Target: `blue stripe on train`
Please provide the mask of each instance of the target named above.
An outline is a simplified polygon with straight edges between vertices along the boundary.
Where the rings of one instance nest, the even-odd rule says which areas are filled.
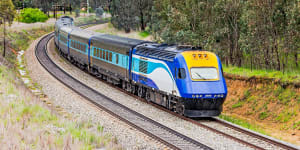
[[[133,80],[137,82],[153,88],[158,89],[159,89],[153,80],[144,76],[134,73],[132,73],[132,80]]]

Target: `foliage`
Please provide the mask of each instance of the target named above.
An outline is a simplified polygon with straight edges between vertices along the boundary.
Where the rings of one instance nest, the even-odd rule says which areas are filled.
[[[275,69],[284,72],[294,70],[300,70],[299,62],[300,36],[300,8],[297,0],[293,0],[289,1],[283,0],[270,1],[260,0],[247,1],[231,0],[224,1],[220,0],[187,0],[183,1],[179,0],[156,0],[152,11],[151,26],[152,33],[157,41],[180,44],[200,46],[207,50],[215,52],[220,56],[222,61],[226,64],[241,67],[260,69]]]
[[[300,70],[296,70],[283,73],[284,72],[274,70],[264,69],[255,69],[251,70],[250,68],[240,67],[229,66],[223,65],[223,68],[224,72],[232,74],[236,74],[248,77],[255,76],[259,77],[263,77],[279,79],[284,82],[300,82]]]
[[[15,9],[13,4],[11,0],[1,0],[0,3],[0,25],[4,24],[3,29],[3,55],[5,58],[6,52],[6,23],[10,23],[8,24],[11,25],[14,19],[15,15]]]
[[[148,37],[150,34],[150,33],[146,31],[143,31],[139,33],[139,37],[140,36],[144,38]]]
[[[128,33],[132,29],[136,29],[140,27],[142,29],[140,30],[145,30],[148,22],[149,24],[151,17],[150,18],[152,5],[152,0],[130,0],[126,1],[120,0],[112,0],[110,7],[110,9],[112,17],[112,21],[111,21],[114,26],[119,29],[123,29]]]
[[[20,17],[20,21],[26,23],[27,23],[44,22],[48,20],[47,14],[46,16],[42,11],[37,8],[26,8],[22,10],[21,9]]]
[[[0,25],[9,22],[7,23],[11,24],[15,16],[15,12],[16,14],[14,6],[11,0],[1,0],[0,3]]]

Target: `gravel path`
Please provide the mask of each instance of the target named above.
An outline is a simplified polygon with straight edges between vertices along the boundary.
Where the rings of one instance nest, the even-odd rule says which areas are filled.
[[[39,40],[34,41],[26,52],[25,57],[27,64],[26,66],[33,81],[37,83],[41,86],[43,91],[52,101],[54,105],[58,105],[62,107],[65,111],[73,115],[75,119],[79,119],[85,121],[91,121],[94,123],[101,124],[104,128],[104,132],[112,135],[117,138],[118,143],[122,145],[125,149],[163,149],[165,146],[159,143],[140,132],[134,129],[130,126],[113,117],[107,113],[97,108],[80,96],[69,89],[54,78],[41,66],[35,56],[34,51],[35,46]]]
[[[41,22],[31,23],[13,22],[13,24],[7,29],[17,31],[29,29],[36,28],[41,28],[47,26],[53,26],[55,23],[56,19],[52,18],[48,19],[45,23]]]
[[[232,140],[228,139],[217,134],[202,128],[189,122],[188,122],[168,113],[158,109],[152,106],[138,100],[124,93],[120,92],[120,91],[105,84],[95,78],[90,76],[90,75],[83,72],[79,69],[68,62],[64,61],[54,50],[54,45],[53,40],[50,44],[49,53],[51,58],[62,68],[67,72],[82,82],[107,96],[128,107],[168,127],[194,139],[214,149],[252,149]]]

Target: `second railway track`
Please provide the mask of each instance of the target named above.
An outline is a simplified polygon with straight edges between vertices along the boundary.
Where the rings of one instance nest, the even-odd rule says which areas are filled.
[[[211,148],[190,138],[171,129],[153,120],[138,113],[115,101],[102,94],[87,86],[71,76],[63,70],[58,67],[49,57],[47,53],[47,47],[48,41],[52,38],[54,33],[47,35],[40,40],[37,45],[35,51],[36,56],[38,60],[41,64],[48,72],[65,85],[100,108],[135,128],[140,131],[164,144],[169,147],[173,149],[211,149]]]

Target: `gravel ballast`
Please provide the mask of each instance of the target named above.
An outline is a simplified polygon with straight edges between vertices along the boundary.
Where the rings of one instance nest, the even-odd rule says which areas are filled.
[[[35,47],[39,40],[39,39],[32,43],[28,49],[25,54],[26,66],[30,76],[32,80],[41,86],[43,93],[47,95],[49,99],[53,102],[53,105],[57,105],[61,107],[68,113],[72,114],[73,118],[83,121],[90,121],[93,123],[102,125],[104,128],[104,133],[108,133],[117,138],[118,143],[122,145],[126,149],[164,149],[165,146],[128,125],[117,119],[112,116],[104,111],[97,108],[92,104],[85,99],[74,92],[58,81],[47,72],[40,64],[36,58],[34,53]]]
[[[51,100],[52,98],[54,104],[59,105],[67,111],[77,117],[77,119],[90,120],[96,123],[99,123],[104,126],[105,132],[110,133],[114,136],[116,136],[121,145],[128,149],[163,149],[163,145],[160,144],[124,123],[113,117],[105,112],[100,110],[56,80],[39,64],[34,54],[34,47],[37,42],[36,40],[27,51],[25,57],[29,65],[27,65],[28,69],[33,80],[43,87],[43,91]],[[49,55],[58,65],[75,78],[103,94],[132,109],[162,124],[196,140],[214,149],[252,149],[237,142],[200,127],[187,121],[181,119],[173,115],[156,108],[144,102],[142,102],[112,87],[85,73],[59,56],[55,50],[53,39],[48,46],[49,48]],[[255,144],[268,149],[272,149],[276,148],[265,143],[244,135],[240,135],[238,136],[247,141],[255,141]],[[231,131],[223,127],[219,128],[225,131],[229,132]],[[238,133],[232,132],[233,135]]]

